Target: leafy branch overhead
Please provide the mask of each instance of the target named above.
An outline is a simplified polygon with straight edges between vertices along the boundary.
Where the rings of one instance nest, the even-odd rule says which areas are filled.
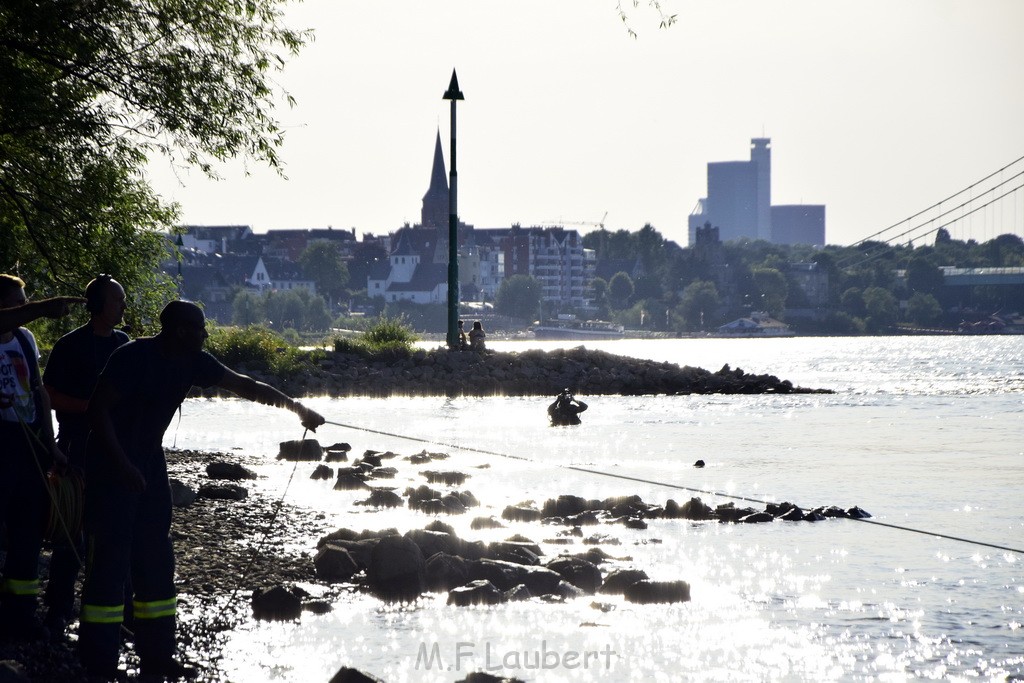
[[[311,36],[282,26],[284,0],[7,0],[0,4],[0,186],[0,224],[11,237],[0,248],[0,270],[17,271],[36,292],[72,293],[97,271],[111,272],[138,295],[137,283],[158,294],[168,283],[150,282],[166,247],[154,232],[173,227],[176,207],[164,205],[145,181],[145,163],[155,154],[182,161],[214,176],[213,163],[240,156],[280,169],[281,128],[271,113],[277,98],[292,99],[278,88],[272,78]]]
[[[659,19],[659,28],[664,29],[671,27],[677,20],[677,14],[667,14],[663,6],[662,0],[648,0],[647,4],[649,8],[657,12]],[[631,27],[630,14],[623,6],[622,0],[617,0],[616,7],[617,14],[625,26],[628,33],[631,37],[636,38],[638,33]],[[640,0],[631,0],[633,10],[639,9],[640,4]]]

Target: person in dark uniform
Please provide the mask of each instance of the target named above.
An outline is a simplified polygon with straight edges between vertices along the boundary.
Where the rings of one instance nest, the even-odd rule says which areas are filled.
[[[11,327],[0,332],[0,519],[7,527],[7,553],[0,582],[0,637],[34,640],[47,638],[49,634],[36,617],[39,589],[38,568],[47,508],[45,473],[53,465],[62,466],[67,462],[54,440],[48,397],[41,384],[36,343],[31,331],[21,327]],[[15,276],[3,273],[0,277],[0,309],[26,309],[25,282]],[[6,318],[5,325],[25,317]],[[46,309],[35,308],[40,314]]]
[[[130,340],[128,335],[114,328],[121,324],[126,308],[125,289],[109,275],[101,274],[87,284],[85,291],[86,310],[90,313],[90,322],[62,337],[54,344],[43,374],[43,381],[59,426],[56,442],[68,459],[71,470],[75,476],[81,476],[84,469],[86,445],[89,429],[87,414],[89,401],[100,373],[113,351]],[[44,596],[47,612],[44,622],[53,639],[63,635],[66,625],[73,615],[75,583],[85,552],[81,529],[58,528],[54,538],[49,577]]]
[[[290,410],[298,415],[304,428],[314,429],[325,422],[323,417],[270,386],[230,370],[202,348],[207,335],[202,309],[190,302],[172,301],[161,311],[159,335],[133,340],[114,351],[100,376],[89,406],[91,431],[86,456],[86,527],[90,551],[83,594],[79,633],[79,655],[90,676],[116,678],[120,636],[119,631],[124,612],[123,586],[130,567],[134,598],[133,603],[135,646],[142,675],[169,678],[193,677],[196,672],[176,661],[176,603],[173,550],[170,538],[171,498],[162,443],[164,432],[192,386],[218,386],[247,399]]]
[[[548,412],[552,427],[556,426],[577,425],[582,423],[579,414],[588,409],[587,404],[576,399],[572,394],[568,388],[565,388],[548,407]]]

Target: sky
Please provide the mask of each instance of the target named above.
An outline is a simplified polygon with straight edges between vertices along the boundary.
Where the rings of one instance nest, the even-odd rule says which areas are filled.
[[[382,235],[419,220],[422,197],[428,186],[437,132],[449,165],[449,102],[442,99],[454,68],[466,99],[457,104],[458,212],[461,220],[481,228],[554,223],[586,232],[599,226],[634,231],[649,223],[666,237],[686,245],[687,216],[706,193],[706,164],[715,161],[747,160],[751,137],[772,139],[772,204],[826,204],[826,243],[848,245],[913,215],[1024,155],[1024,0],[661,0],[677,23],[665,29],[646,0],[623,0],[633,38],[611,0],[307,0],[284,9],[287,26],[313,29],[316,38],[273,79],[297,101],[290,109],[282,100],[275,114],[285,128],[284,175],[243,161],[220,166],[221,181],[153,159],[149,179],[163,198],[180,203],[183,224],[251,226],[256,231],[329,227]],[[1024,195],[1015,194],[1013,208],[963,225],[961,238],[989,239],[1003,232],[1024,233]]]

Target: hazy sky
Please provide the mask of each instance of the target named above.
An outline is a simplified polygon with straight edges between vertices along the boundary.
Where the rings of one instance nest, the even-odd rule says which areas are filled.
[[[1024,0],[662,0],[678,24],[661,30],[654,10],[623,0],[638,38],[630,37],[611,0],[391,0],[307,0],[286,10],[288,25],[315,30],[316,38],[277,79],[298,100],[295,108],[280,107],[277,115],[287,130],[285,180],[258,166],[225,165],[221,182],[206,181],[198,171],[174,174],[165,163],[151,166],[157,191],[181,204],[185,223],[251,225],[255,229],[333,227],[381,234],[418,221],[438,129],[448,159],[449,105],[441,97],[455,68],[466,99],[458,105],[459,218],[480,228],[560,221],[587,232],[607,214],[606,228],[636,230],[646,223],[685,245],[687,216],[706,191],[706,162],[749,159],[749,139],[763,135],[773,139],[773,204],[826,204],[826,241],[846,245],[913,214],[1024,155]],[[988,239],[1000,233],[1006,211],[973,224],[974,238]],[[1024,192],[1016,193],[1016,233],[1024,219]]]

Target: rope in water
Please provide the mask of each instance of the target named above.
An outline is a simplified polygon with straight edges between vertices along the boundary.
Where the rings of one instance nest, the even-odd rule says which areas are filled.
[[[559,468],[635,482],[755,503],[764,504],[766,500],[753,498],[678,484],[647,479],[571,465],[558,465]],[[522,461],[537,464],[543,464],[529,458],[468,446],[444,442],[332,421],[324,420],[330,425],[428,444]],[[866,518],[850,517],[847,519],[904,531],[1016,553],[1024,555],[1024,549],[989,543],[951,535],[883,522]]]

